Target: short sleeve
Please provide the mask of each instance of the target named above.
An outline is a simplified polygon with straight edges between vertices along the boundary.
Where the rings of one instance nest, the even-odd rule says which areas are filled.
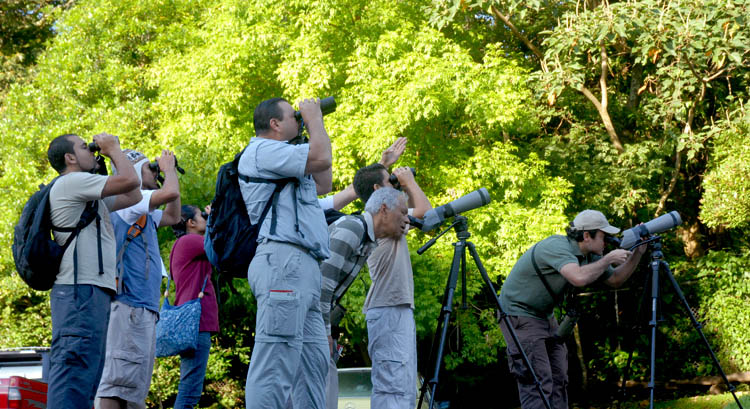
[[[258,146],[256,159],[258,169],[267,172],[283,177],[295,177],[299,179],[304,178],[309,150],[309,144],[293,145],[276,141],[269,141]]]
[[[329,196],[322,198],[318,198],[318,202],[320,206],[323,210],[332,209],[333,209],[334,205],[334,202],[333,195],[329,195]]]
[[[545,275],[554,272],[559,273],[563,266],[570,264],[580,265],[579,261],[575,255],[571,252],[567,239],[563,240],[555,240],[549,239],[543,241],[538,244],[535,252],[536,261],[542,270],[544,270],[543,264],[555,271],[544,271]]]
[[[108,177],[102,175],[92,174],[85,172],[72,172],[59,180],[55,185],[55,188],[60,190],[59,196],[71,199],[75,201],[84,202],[101,199],[101,194],[106,183]]]
[[[141,215],[149,213],[150,205],[150,199],[153,192],[152,190],[141,190],[142,196],[141,201],[134,205],[124,209],[117,210],[116,212],[119,217],[122,218],[125,223],[132,224],[136,222]],[[159,220],[156,220],[157,226],[162,216],[159,216]]]

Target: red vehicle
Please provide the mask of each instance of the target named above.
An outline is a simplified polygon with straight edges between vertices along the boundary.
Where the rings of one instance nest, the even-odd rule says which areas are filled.
[[[9,378],[4,378],[0,379],[0,408],[37,409],[42,409],[46,408],[47,394],[47,384],[43,382],[28,379],[18,376],[12,376]]]
[[[46,408],[47,395],[46,372],[49,348],[23,348],[14,350],[0,351],[0,409],[11,408],[27,408],[42,409]]]

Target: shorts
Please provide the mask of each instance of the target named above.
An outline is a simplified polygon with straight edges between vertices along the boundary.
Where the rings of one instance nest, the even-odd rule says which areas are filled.
[[[113,301],[111,305],[110,321],[108,329],[105,364],[100,384],[97,393],[97,398],[115,397],[128,402],[128,408],[145,408],[145,401],[148,394],[155,360],[155,327],[158,314],[142,307],[133,307],[118,301]]]

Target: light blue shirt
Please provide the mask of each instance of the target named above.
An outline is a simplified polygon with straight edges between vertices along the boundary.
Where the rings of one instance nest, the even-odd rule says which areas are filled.
[[[270,233],[272,210],[268,212],[259,232],[259,242],[265,239],[296,244],[309,250],[311,255],[317,259],[322,260],[330,257],[329,248],[328,228],[323,211],[318,202],[316,185],[311,175],[304,175],[309,149],[309,144],[294,145],[270,139],[253,137],[240,159],[238,167],[240,174],[250,177],[269,179],[279,179],[291,177],[297,178],[299,183],[288,183],[280,193],[276,207],[276,230],[274,235]],[[247,183],[240,179],[239,184],[251,222],[257,223],[267,202],[271,197],[276,185],[265,183]],[[296,189],[296,204],[293,198]]]

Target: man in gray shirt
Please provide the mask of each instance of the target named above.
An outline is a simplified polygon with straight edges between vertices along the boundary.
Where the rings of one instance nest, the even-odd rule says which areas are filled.
[[[593,210],[585,210],[579,213],[567,229],[567,236],[553,235],[541,241],[525,252],[513,267],[501,290],[500,301],[525,353],[532,357],[534,371],[551,406],[556,409],[567,408],[567,349],[563,341],[556,336],[558,325],[553,313],[556,303],[570,286],[581,287],[597,282],[603,282],[612,287],[619,287],[629,278],[637,266],[646,247],[642,246],[633,252],[617,248],[603,256],[605,235],[618,233],[619,229],[610,225],[603,213]],[[520,401],[523,409],[545,408],[543,402],[536,388],[532,377],[503,320],[500,326],[506,341],[509,366],[518,383]],[[540,275],[546,280],[546,286]]]
[[[291,394],[294,408],[325,408],[325,379],[328,369],[328,342],[320,308],[321,275],[318,263],[330,256],[327,223],[316,196],[330,192],[332,183],[332,158],[330,141],[324,127],[319,100],[304,100],[298,105],[310,137],[309,144],[292,145],[287,143],[297,135],[299,125],[290,104],[280,97],[261,102],[255,109],[254,118],[256,137],[252,138],[239,161],[239,172],[244,177],[271,180],[291,178],[284,186],[261,225],[257,251],[248,269],[248,280],[258,305],[255,340],[246,383],[246,408],[284,408]],[[251,222],[258,223],[263,208],[273,193],[275,185],[271,183],[259,183],[241,177],[240,186]]]
[[[49,381],[47,398],[48,408],[91,408],[104,364],[106,337],[110,311],[110,303],[115,292],[115,241],[109,213],[136,203],[141,199],[139,180],[134,169],[121,150],[117,138],[108,134],[99,134],[93,138],[100,148],[102,155],[107,156],[121,171],[119,175],[107,176],[92,173],[97,169],[96,159],[83,140],[73,133],[56,137],[51,141],[47,153],[50,164],[60,175],[51,188],[49,198],[51,223],[57,227],[72,227],[76,225],[87,203],[97,201],[99,221],[91,223],[78,234],[64,254],[55,283],[50,293],[50,302],[52,321],[52,341],[50,355]],[[54,231],[54,238],[59,245],[65,244],[70,233]]]
[[[366,315],[368,334],[368,351],[372,361],[372,384],[371,407],[375,409],[384,408],[413,408],[416,401],[417,364],[416,359],[416,330],[413,312],[414,306],[414,285],[408,245],[404,234],[393,237],[377,238],[378,245],[367,261],[372,283],[365,301],[363,311]],[[432,206],[416,182],[410,168],[402,167],[393,171],[408,196],[408,210],[404,207],[402,211],[420,219]],[[354,187],[359,197],[367,202],[374,191],[384,187],[391,187],[388,171],[376,164],[360,169],[355,176]]]

